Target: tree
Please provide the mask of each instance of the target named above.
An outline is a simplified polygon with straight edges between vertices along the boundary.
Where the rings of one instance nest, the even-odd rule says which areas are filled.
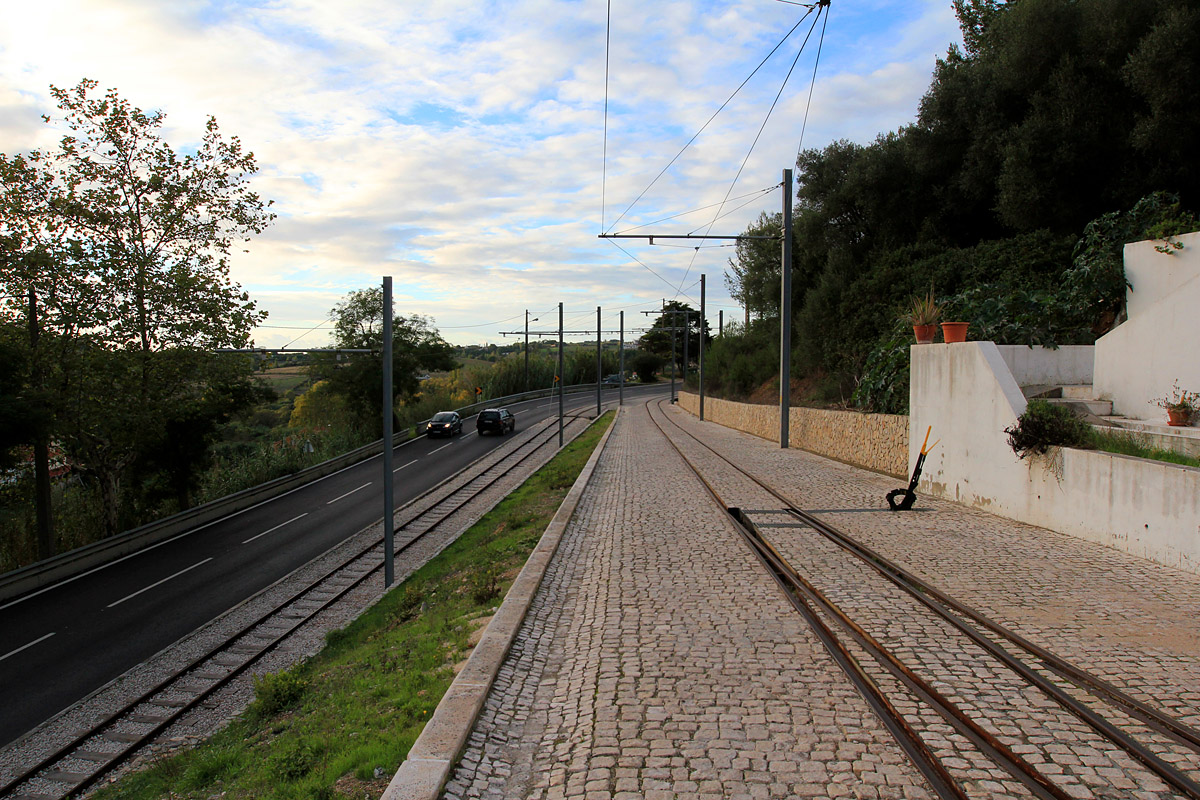
[[[372,354],[354,355],[343,364],[327,358],[314,363],[314,378],[329,380],[329,392],[342,395],[353,418],[364,427],[372,426],[380,419],[382,405],[383,291],[380,286],[350,292],[329,314],[334,324],[334,343],[337,348],[374,350]],[[393,399],[413,397],[419,387],[419,372],[452,370],[458,367],[452,346],[443,340],[430,319],[419,315],[406,316],[395,315],[393,320]]]
[[[108,532],[116,532],[121,520],[122,480],[129,468],[149,451],[185,445],[169,432],[168,422],[183,406],[203,399],[208,379],[226,374],[229,364],[206,354],[211,349],[246,345],[252,328],[266,316],[229,276],[228,257],[233,246],[264,230],[274,216],[247,184],[257,165],[236,137],[224,139],[212,117],[194,153],[179,153],[159,136],[165,114],[140,110],[111,90],[96,98],[96,81],[84,80],[71,90],[50,87],[63,118],[45,120],[67,128],[56,149],[0,157],[0,286],[5,316],[16,319],[23,312],[17,301],[33,289],[41,304],[42,343],[31,361],[46,368],[45,383],[56,399],[54,432],[81,473],[94,477],[100,487]]]
[[[685,318],[688,338],[687,345],[689,361],[698,358],[701,331],[699,311],[687,304],[677,301],[671,301],[665,304],[663,311],[654,322],[650,330],[639,339],[638,349],[660,356],[669,364],[672,352],[672,327],[677,325],[679,329],[675,334],[675,355],[677,365],[684,366],[684,338]],[[712,340],[711,329],[706,319],[703,329],[706,347]]]
[[[640,382],[645,383],[654,383],[657,379],[656,375],[663,363],[663,359],[655,354],[642,352],[632,359],[633,370],[637,375]]]
[[[748,226],[742,234],[754,237],[770,236],[774,239],[749,238],[736,240],[736,257],[729,260],[730,273],[725,274],[725,285],[734,299],[745,308],[747,319],[752,316],[759,318],[779,315],[782,250],[779,239],[782,234],[782,213],[769,214],[763,211],[755,223]]]

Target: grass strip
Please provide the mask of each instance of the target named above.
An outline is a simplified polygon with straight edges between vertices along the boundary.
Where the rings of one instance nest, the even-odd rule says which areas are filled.
[[[147,769],[129,775],[93,795],[102,799],[201,798],[240,798],[319,799],[379,797],[454,678],[455,666],[465,663],[475,641],[565,497],[614,415],[610,411],[442,552],[346,627],[328,634],[322,652],[292,669],[256,680],[256,699],[241,716],[196,748],[163,757]]]
[[[1137,432],[1121,433],[1112,433],[1093,429],[1089,442],[1095,449],[1110,453],[1161,461],[1185,466],[1200,467],[1200,459],[1192,457],[1170,450],[1148,446],[1141,441]]]

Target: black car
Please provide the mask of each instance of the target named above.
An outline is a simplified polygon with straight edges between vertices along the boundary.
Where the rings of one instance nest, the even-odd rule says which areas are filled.
[[[497,409],[486,409],[478,413],[477,424],[477,429],[480,435],[489,432],[495,432],[502,435],[507,431],[515,431],[515,417],[506,407]]]
[[[458,413],[454,412],[439,412],[432,418],[428,424],[426,433],[428,437],[443,436],[452,436],[456,433],[462,434],[462,421]]]

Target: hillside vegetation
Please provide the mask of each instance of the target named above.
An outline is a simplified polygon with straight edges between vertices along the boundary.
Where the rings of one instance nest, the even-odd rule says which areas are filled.
[[[965,43],[938,60],[915,122],[864,145],[843,141],[799,153],[794,226],[793,364],[822,394],[869,410],[906,411],[909,327],[900,317],[914,295],[933,291],[945,309],[943,318],[970,321],[972,338],[1027,344],[1091,343],[1121,319],[1125,282],[1119,255],[1124,242],[1166,237],[1198,227],[1191,212],[1200,198],[1200,157],[1191,145],[1200,129],[1200,10],[1185,0],[954,0]],[[713,344],[710,363],[716,391],[745,396],[778,372],[779,253],[774,243],[740,243],[726,283],[753,319]],[[779,232],[780,217],[764,214],[747,232]]]

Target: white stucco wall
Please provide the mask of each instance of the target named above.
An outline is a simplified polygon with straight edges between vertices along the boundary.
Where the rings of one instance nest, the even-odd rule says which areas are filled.
[[[997,349],[1019,386],[1044,385],[1089,385],[1093,383],[1094,349],[1093,345],[1063,346],[1053,350],[1042,347],[1032,347],[1021,345],[997,345]]]
[[[1200,469],[1111,455],[1092,451],[1061,450],[1053,460],[1023,461],[1012,452],[1004,432],[1024,410],[1026,402],[1000,349],[992,342],[970,342],[912,347],[910,400],[909,466],[915,463],[927,426],[933,426],[931,441],[941,439],[927,457],[919,489],[921,493],[965,503],[996,514],[1076,536],[1200,574]]]
[[[1145,241],[1127,245],[1124,252],[1126,277],[1133,286],[1127,292],[1128,319],[1096,342],[1094,392],[1097,398],[1113,401],[1114,413],[1137,419],[1165,420],[1165,413],[1153,401],[1168,394],[1177,379],[1181,389],[1200,392],[1200,359],[1195,351],[1200,344],[1200,232],[1177,237],[1185,247],[1168,255],[1153,250],[1161,241]]]

